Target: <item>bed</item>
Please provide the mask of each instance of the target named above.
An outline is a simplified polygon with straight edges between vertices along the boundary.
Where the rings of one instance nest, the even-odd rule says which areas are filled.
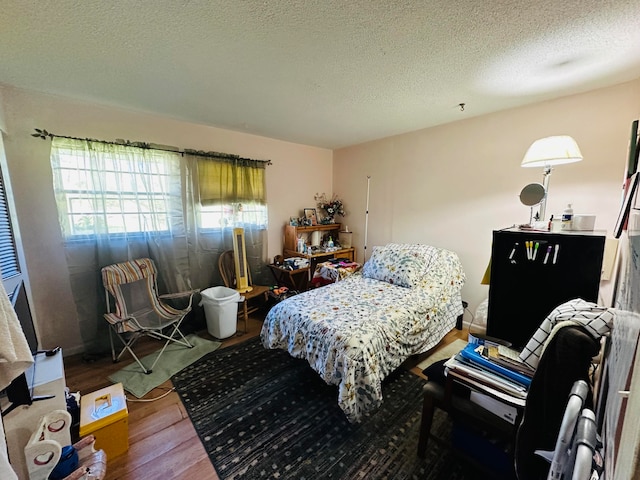
[[[425,245],[409,244],[389,244],[374,248],[371,257],[360,271],[340,281],[293,296],[275,305],[266,316],[261,333],[261,339],[265,348],[286,350],[294,357],[306,360],[325,382],[338,386],[338,404],[350,422],[357,422],[366,414],[377,409],[382,402],[382,383],[385,377],[410,356],[425,352],[436,345],[456,324],[457,317],[463,313],[461,291],[465,276],[457,254],[447,250]]]

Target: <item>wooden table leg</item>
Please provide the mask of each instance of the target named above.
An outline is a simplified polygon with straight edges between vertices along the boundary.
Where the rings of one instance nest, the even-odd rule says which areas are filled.
[[[425,458],[426,449],[433,421],[435,406],[432,396],[425,392],[424,396],[420,431],[417,455],[421,458]]]

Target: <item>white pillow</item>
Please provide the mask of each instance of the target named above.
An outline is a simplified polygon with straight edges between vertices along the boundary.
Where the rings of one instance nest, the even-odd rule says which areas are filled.
[[[403,287],[411,288],[417,285],[423,277],[427,270],[428,266],[422,253],[415,250],[386,246],[374,248],[371,258],[367,261],[363,267],[363,276]]]
[[[432,261],[436,256],[439,250],[439,248],[424,244],[408,244],[394,243],[390,243],[385,246],[385,248],[398,251],[404,252],[408,252],[413,253],[422,257],[425,263],[427,270]]]

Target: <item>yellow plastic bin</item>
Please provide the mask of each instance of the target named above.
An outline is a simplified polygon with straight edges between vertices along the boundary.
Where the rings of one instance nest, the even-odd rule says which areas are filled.
[[[80,437],[92,434],[96,437],[95,449],[104,449],[108,459],[112,458],[127,452],[129,446],[128,435],[128,411],[122,383],[118,383],[86,395],[81,396]]]

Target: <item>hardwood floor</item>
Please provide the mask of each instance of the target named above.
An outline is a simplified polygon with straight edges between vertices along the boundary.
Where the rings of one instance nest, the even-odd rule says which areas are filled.
[[[114,458],[108,458],[107,479],[143,480],[152,479],[219,479],[177,394],[173,391],[171,381],[167,381],[139,400],[131,395],[127,396],[129,415],[129,452]],[[126,358],[114,365],[109,355],[87,363],[79,356],[71,356],[64,359],[67,386],[72,392],[89,393],[112,384],[106,377],[129,362]],[[250,316],[247,333],[224,340],[221,349],[259,334],[262,324],[262,316]],[[148,339],[140,339],[135,351],[143,356],[158,349],[158,342]],[[433,351],[459,338],[466,339],[466,331],[452,330]],[[420,376],[420,370],[414,367],[425,355],[407,360],[404,365]],[[200,335],[206,338],[211,338],[205,329]],[[243,322],[239,322],[238,328],[244,328]]]

